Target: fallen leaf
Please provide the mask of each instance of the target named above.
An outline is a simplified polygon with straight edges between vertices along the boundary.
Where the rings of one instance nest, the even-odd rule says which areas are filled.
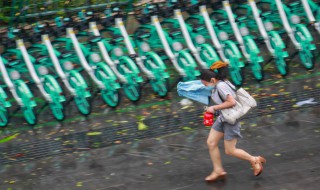
[[[76,186],[78,187],[82,187],[82,185],[83,187],[82,182],[77,182]]]
[[[192,130],[192,128],[188,127],[182,127],[183,130]]]
[[[138,124],[138,130],[147,130],[148,128],[149,127],[142,122],[144,121],[139,121]]]
[[[6,137],[0,140],[0,143],[4,143],[14,139],[20,134],[18,133],[15,134],[7,137]]]
[[[103,133],[101,132],[91,132],[87,133],[88,136],[92,136],[101,135]]]

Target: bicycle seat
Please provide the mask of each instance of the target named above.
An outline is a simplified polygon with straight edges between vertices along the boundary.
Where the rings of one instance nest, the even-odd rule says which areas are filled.
[[[247,20],[247,16],[240,16],[235,19],[237,23],[238,22],[245,22],[243,21]]]
[[[272,14],[272,12],[271,11],[267,11],[262,13],[261,14],[262,17],[266,17]]]
[[[296,1],[289,3],[289,7],[292,7],[290,8],[295,7],[301,5],[301,1]]]
[[[48,57],[50,56],[42,55],[37,55],[36,57],[35,55],[36,63],[36,64],[40,64],[44,61],[50,58]]]
[[[181,34],[181,30],[179,29],[174,29],[169,32],[170,36],[176,36]]]
[[[73,54],[73,52],[64,50],[64,51],[59,52],[61,53],[60,57],[63,58],[67,58],[72,56]]]
[[[114,35],[112,39],[111,38],[110,43],[116,43],[121,41],[124,40],[123,36],[119,35]]]
[[[22,61],[17,59],[14,59],[10,60],[9,62],[9,59],[7,65],[11,67],[13,67],[20,64],[21,62]]]
[[[102,37],[100,36],[93,36],[89,38],[90,43],[94,43],[98,42],[102,40]]]
[[[196,31],[197,32],[202,30],[206,28],[206,26],[205,25],[193,24],[192,27],[193,31]]]
[[[219,20],[221,21],[217,21],[216,24],[219,25],[223,25],[228,23],[230,21],[226,20]]]
[[[147,38],[151,36],[151,34],[146,32],[145,33],[141,32],[138,36],[138,38],[142,39]]]
[[[129,57],[133,60],[135,60],[136,57],[138,57],[137,54],[130,54]]]

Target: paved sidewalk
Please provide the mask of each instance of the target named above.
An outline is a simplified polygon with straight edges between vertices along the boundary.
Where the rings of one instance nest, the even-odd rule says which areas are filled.
[[[223,145],[220,143],[223,163],[228,174],[227,181],[210,184],[204,183],[204,177],[211,172],[211,164],[206,145],[206,139],[209,129],[205,127],[151,139],[147,139],[126,144],[116,145],[105,148],[82,151],[55,156],[23,163],[0,165],[0,174],[1,178],[0,185],[1,189],[41,190],[45,189],[60,190],[84,189],[89,190],[152,190],[175,190],[233,189],[292,189],[297,190],[301,189],[316,190],[320,182],[320,156],[319,152],[320,128],[320,106],[312,107],[285,113],[281,113],[270,116],[246,120],[242,131],[244,138],[239,141],[238,147],[242,148],[255,155],[262,155],[266,157],[267,161],[264,172],[258,177],[254,177],[249,163],[227,156],[223,152]]]

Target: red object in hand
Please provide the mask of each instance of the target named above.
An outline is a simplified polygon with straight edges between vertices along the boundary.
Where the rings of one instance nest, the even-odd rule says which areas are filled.
[[[204,117],[204,125],[207,126],[212,126],[213,125],[214,117],[213,113],[207,112],[205,112]]]

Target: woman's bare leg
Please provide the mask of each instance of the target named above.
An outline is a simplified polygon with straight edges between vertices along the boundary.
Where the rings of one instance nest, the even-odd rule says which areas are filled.
[[[232,140],[226,140],[224,141],[225,151],[226,154],[231,156],[236,157],[240,159],[245,160],[252,162],[256,161],[255,160],[255,157],[251,155],[245,151],[241,149],[236,148],[237,140],[238,139],[234,139]]]
[[[220,154],[219,147],[218,149],[218,144],[220,140],[224,135],[224,133],[220,132],[217,131],[211,128],[207,141],[209,152],[212,161],[213,167],[213,172],[205,179],[208,180],[212,178],[215,178],[217,175],[218,174],[224,173],[224,169],[223,168],[221,159]]]
[[[266,162],[265,158],[264,158],[260,156],[256,157],[251,155],[245,151],[241,149],[236,148],[237,139],[234,139],[229,141],[227,140],[224,141],[225,146],[225,150],[226,154],[232,156],[236,157],[240,159],[246,160],[250,162],[254,170],[254,175],[256,175],[256,176],[260,175],[263,169],[262,163],[264,163]]]

